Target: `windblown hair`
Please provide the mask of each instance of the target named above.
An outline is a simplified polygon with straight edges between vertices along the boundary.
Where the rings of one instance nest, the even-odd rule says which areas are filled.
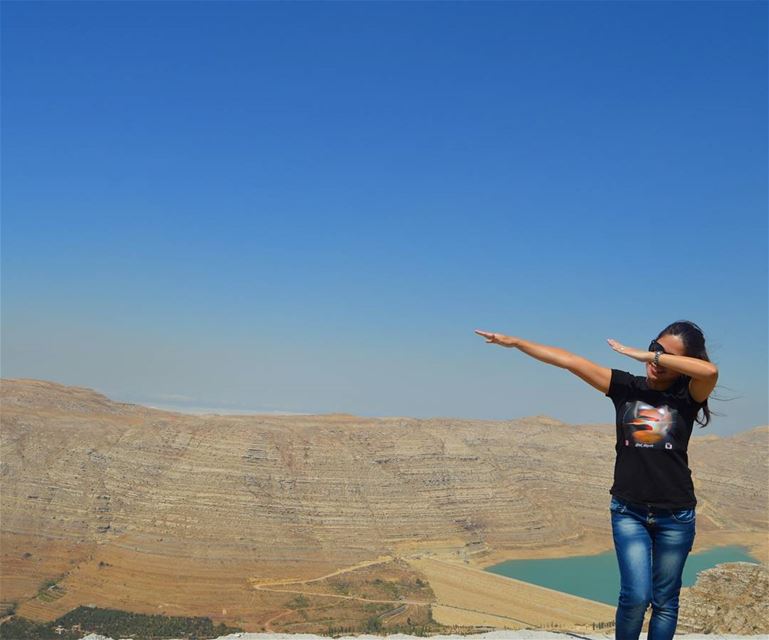
[[[686,320],[681,320],[670,324],[658,334],[657,339],[667,335],[676,336],[680,338],[684,346],[685,355],[711,362],[706,349],[704,335],[700,327],[694,323]],[[701,408],[705,418],[700,420],[699,411],[695,421],[703,428],[710,422],[711,412],[707,400]],[[684,376],[687,380],[688,385],[689,376]]]

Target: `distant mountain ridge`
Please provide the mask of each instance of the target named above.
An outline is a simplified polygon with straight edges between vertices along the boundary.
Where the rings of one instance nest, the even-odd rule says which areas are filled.
[[[9,379],[5,378],[0,380],[0,397],[4,407],[26,407],[39,410],[59,410],[64,412],[87,413],[97,414],[102,413],[124,415],[132,413],[145,414],[149,409],[137,404],[117,402],[91,388],[65,385],[59,383],[35,379]]]
[[[614,425],[569,425],[545,416],[506,421],[453,419],[363,418],[345,414],[287,416],[265,415],[196,416],[116,402],[93,390],[37,380],[1,379],[0,445],[1,585],[5,604],[15,602],[21,615],[48,621],[81,604],[177,615],[203,615],[248,629],[261,629],[290,596],[253,589],[253,581],[309,579],[380,557],[406,558],[426,552],[482,568],[508,558],[595,553],[612,548],[607,511],[614,455]],[[697,544],[747,544],[756,556],[766,560],[769,463],[766,455],[769,427],[763,426],[726,438],[693,438],[689,451],[699,503]],[[410,564],[396,561],[365,570],[412,585],[423,578]],[[274,628],[304,632],[319,628],[316,618],[305,620],[291,608]],[[334,618],[363,616],[365,603],[336,596],[344,612],[333,611]],[[56,586],[43,599],[35,596],[44,580],[54,580]],[[424,608],[414,604],[409,616],[416,618]]]

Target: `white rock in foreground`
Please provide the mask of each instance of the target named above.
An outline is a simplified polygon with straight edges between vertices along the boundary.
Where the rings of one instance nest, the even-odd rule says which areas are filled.
[[[385,636],[366,634],[354,636],[342,636],[334,640],[426,640],[480,640],[564,640],[565,636],[593,640],[610,640],[614,635],[598,634],[583,635],[579,634],[520,630],[515,631],[507,630],[496,631],[470,635],[452,635],[414,636],[403,634],[394,634]],[[215,640],[328,640],[329,637],[311,634],[259,633],[240,632],[219,637]],[[763,635],[754,636],[736,635],[700,634],[681,634],[681,640],[754,640],[767,637]],[[96,634],[89,634],[80,640],[117,640]],[[641,640],[646,640],[646,634],[641,634]]]

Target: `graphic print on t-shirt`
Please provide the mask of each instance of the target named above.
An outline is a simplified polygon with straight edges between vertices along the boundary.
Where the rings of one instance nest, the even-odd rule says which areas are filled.
[[[622,424],[625,442],[625,446],[641,448],[666,449],[674,449],[674,433],[677,422],[677,411],[666,404],[658,407],[639,401],[625,403]]]

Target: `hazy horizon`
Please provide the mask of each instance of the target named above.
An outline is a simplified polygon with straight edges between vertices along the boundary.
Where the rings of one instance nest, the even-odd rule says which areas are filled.
[[[120,400],[105,395],[113,401],[139,405],[149,408],[195,416],[212,415],[229,416],[247,416],[251,415],[268,416],[313,416],[346,415],[365,418],[384,419],[400,418],[421,420],[438,419],[446,419],[492,421],[499,421],[522,420],[543,418],[557,420],[554,416],[544,413],[492,419],[475,418],[468,416],[434,415],[418,417],[398,414],[377,415],[359,414],[354,414],[344,411],[314,412],[294,412],[268,408],[254,408],[215,406],[202,406],[190,404],[167,402],[132,400]],[[720,436],[727,437],[769,426],[769,422],[746,427]],[[713,435],[708,428],[701,429],[696,423],[692,432],[692,438]],[[577,427],[603,424],[614,427],[614,419],[605,421],[576,423],[564,423],[572,424]],[[44,382],[57,382],[52,380],[44,380]],[[93,388],[97,392],[102,393],[99,389]]]

